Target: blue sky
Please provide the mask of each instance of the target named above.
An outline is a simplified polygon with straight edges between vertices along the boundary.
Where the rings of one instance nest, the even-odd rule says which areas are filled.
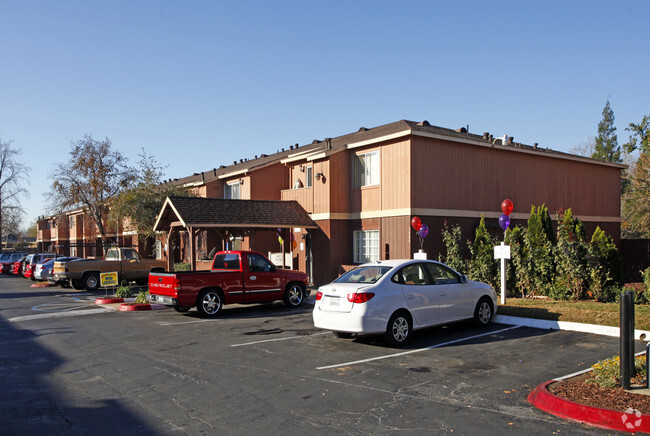
[[[71,142],[89,134],[98,140],[107,137],[134,165],[142,148],[166,168],[166,178],[181,177],[287,147],[404,119],[428,122],[454,129],[469,124],[471,132],[514,136],[516,141],[566,151],[594,137],[607,98],[615,114],[619,145],[628,140],[624,127],[650,113],[650,59],[648,23],[650,1],[638,1],[348,1],[113,1],[0,0],[0,138],[22,150],[22,158],[31,169],[30,198],[23,201],[28,222],[49,213],[44,204],[54,163],[66,162]]]

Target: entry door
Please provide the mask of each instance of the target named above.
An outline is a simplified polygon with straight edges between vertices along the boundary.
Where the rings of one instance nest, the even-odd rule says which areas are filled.
[[[280,279],[275,272],[275,266],[270,263],[266,258],[257,254],[248,254],[248,271],[244,272],[245,281],[244,286],[244,302],[256,302],[267,301],[281,298],[284,290],[281,287]]]

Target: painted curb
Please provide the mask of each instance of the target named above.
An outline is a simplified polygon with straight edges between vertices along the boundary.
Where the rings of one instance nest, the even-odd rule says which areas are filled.
[[[94,304],[99,305],[109,304],[122,303],[125,301],[123,298],[97,298]]]
[[[153,304],[146,303],[142,304],[121,304],[119,307],[119,311],[141,311],[158,310],[165,309],[166,306],[159,304]]]
[[[619,327],[604,326],[571,322],[546,320],[517,317],[497,314],[493,318],[493,322],[502,324],[515,325],[542,329],[557,330],[565,330],[596,334],[615,337],[620,337],[620,331]],[[650,332],[643,330],[635,330],[635,339],[640,339],[641,335],[645,334],[647,338],[650,338]]]
[[[528,401],[538,408],[544,411],[559,417],[601,428],[612,430],[628,432],[639,432],[650,433],[650,415],[641,413],[637,411],[622,412],[608,409],[603,409],[591,406],[580,404],[557,396],[553,394],[548,390],[548,386],[557,380],[551,380],[541,384],[532,391],[528,397]]]
[[[56,286],[48,283],[35,283],[37,284],[33,284],[29,287],[34,288],[40,288],[51,287]]]

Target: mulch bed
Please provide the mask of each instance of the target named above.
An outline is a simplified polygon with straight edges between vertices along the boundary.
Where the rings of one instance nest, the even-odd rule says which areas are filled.
[[[603,388],[594,383],[585,383],[591,374],[587,373],[579,376],[557,382],[549,385],[548,388],[550,392],[556,395],[578,403],[601,408],[625,412],[629,409],[637,410],[644,414],[650,414],[650,395],[637,394],[626,391],[619,387],[611,388]],[[632,385],[641,381],[632,379]]]

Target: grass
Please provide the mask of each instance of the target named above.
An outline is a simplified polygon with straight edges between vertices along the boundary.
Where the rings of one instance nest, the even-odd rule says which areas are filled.
[[[602,303],[594,301],[559,301],[540,299],[507,298],[505,307],[499,303],[497,314],[540,319],[594,324],[619,327],[620,307],[619,303]],[[650,305],[635,305],[635,329],[650,330]]]

